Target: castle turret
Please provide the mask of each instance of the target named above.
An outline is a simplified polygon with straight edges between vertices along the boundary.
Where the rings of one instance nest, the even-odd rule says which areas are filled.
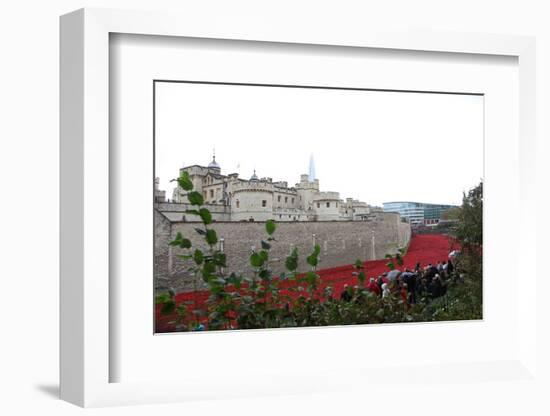
[[[315,195],[319,193],[319,180],[309,181],[309,174],[302,174],[300,178],[300,183],[296,184],[296,189],[299,199],[301,208],[307,211],[311,211],[313,208],[313,200]]]
[[[340,216],[340,198],[338,192],[320,192],[314,196],[313,203],[313,208],[315,212],[317,220],[322,221],[332,221],[341,219]]]
[[[265,221],[273,218],[273,201],[274,187],[272,183],[251,178],[249,182],[238,182],[233,184],[231,195],[231,209],[233,221]]]

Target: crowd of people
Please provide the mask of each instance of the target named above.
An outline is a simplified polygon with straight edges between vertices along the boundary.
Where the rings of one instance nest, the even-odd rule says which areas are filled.
[[[365,286],[367,290],[384,299],[393,296],[400,296],[404,303],[409,306],[416,304],[418,300],[424,298],[433,299],[446,295],[448,280],[454,275],[455,267],[451,258],[447,260],[423,266],[418,262],[414,269],[405,268],[403,271],[396,269],[384,273],[376,277],[371,277]],[[351,301],[359,290],[358,286],[352,287],[346,284],[339,298],[344,301]]]

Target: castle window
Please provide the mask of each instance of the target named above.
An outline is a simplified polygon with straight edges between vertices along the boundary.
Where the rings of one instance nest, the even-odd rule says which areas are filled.
[[[317,203],[317,208],[320,208],[320,203]]]
[[[292,198],[291,201],[292,204],[294,204],[294,198]]]
[[[240,201],[238,200],[236,200],[236,208],[239,208],[240,206]]]
[[[267,201],[266,200],[262,200],[262,207],[266,207],[267,203]]]
[[[278,198],[278,202],[281,202],[281,197],[279,194]]]
[[[330,202],[327,202],[326,205],[327,208],[331,207],[330,206]]]
[[[288,201],[288,197],[285,196],[285,203],[289,202]]]
[[[214,190],[210,190],[210,197],[213,198],[214,196]]]

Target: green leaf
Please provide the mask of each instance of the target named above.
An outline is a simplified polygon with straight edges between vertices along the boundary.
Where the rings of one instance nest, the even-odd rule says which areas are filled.
[[[226,279],[228,284],[232,284],[238,289],[241,287],[242,279],[243,281],[242,277],[238,276],[234,273],[231,273],[229,277]],[[235,294],[235,295],[239,295],[237,291]]]
[[[274,220],[270,219],[271,220],[267,220],[266,223],[265,228],[266,226],[266,232],[270,235],[271,235],[275,232],[276,228],[276,224]]]
[[[270,275],[271,277],[271,273],[268,269],[264,269],[259,272],[259,277],[263,279],[269,279]]]
[[[155,301],[156,304],[163,304],[171,300],[171,296],[167,293],[163,293],[161,294],[156,296]]]
[[[212,222],[212,216],[209,210],[205,208],[201,208],[199,211],[199,214],[204,224],[211,224]]]
[[[262,239],[261,244],[262,249],[267,250],[269,250],[271,248],[271,244],[270,244],[267,242],[263,240]]]
[[[314,249],[312,254],[315,254],[313,255],[318,256],[320,254],[321,250],[321,248],[319,244],[316,244],[314,247]]]
[[[395,264],[394,266],[393,262],[388,262],[387,264],[386,262],[386,266],[391,270],[394,270],[395,268]]]
[[[363,267],[363,262],[359,259],[357,259],[354,264],[354,267],[357,269],[362,269]]]
[[[216,252],[213,257],[213,261],[217,266],[226,267],[226,254],[221,252]]]
[[[189,249],[187,248],[191,248],[192,244],[190,240],[186,238],[183,238],[180,243],[179,246],[179,247]]]
[[[267,261],[269,257],[269,255],[267,251],[263,250],[262,249],[259,253],[260,256],[263,261],[263,262],[267,262]]]
[[[387,259],[393,259],[393,255],[389,254],[386,254],[385,257]]]
[[[232,272],[226,279],[229,284],[234,284],[237,280],[238,278],[235,272]]]
[[[162,315],[166,315],[171,313],[175,311],[176,305],[175,301],[171,300],[168,301],[163,303],[163,304],[160,311]]]
[[[194,253],[194,260],[197,265],[198,265],[202,264],[204,259],[204,255],[202,251],[198,249],[196,249]]]
[[[191,246],[191,242],[189,239],[183,238],[181,232],[177,232],[175,239],[168,244],[171,246],[175,246],[183,248],[190,248]]]
[[[298,261],[297,257],[291,256],[290,256],[286,258],[285,265],[288,271],[294,271],[297,269],[298,265]]]
[[[187,195],[189,202],[193,205],[203,205],[204,201],[203,196],[199,193],[195,191],[191,192]]]
[[[216,271],[216,267],[214,263],[212,262],[205,262],[203,267],[202,274],[205,281],[209,281],[209,280],[215,272]]]
[[[215,230],[211,229],[208,229],[206,232],[206,237],[205,237],[208,244],[212,245],[217,243],[218,239]]]
[[[363,285],[366,279],[366,276],[364,272],[362,270],[360,273],[359,271],[358,278],[359,282],[360,280],[361,285]]]
[[[306,258],[307,263],[312,266],[314,267],[318,265],[318,257],[314,254],[312,254]]]
[[[179,246],[183,238],[182,234],[181,232],[177,232],[176,236],[174,240],[170,242],[169,243],[170,246]]]
[[[305,278],[306,282],[311,285],[315,284],[316,281],[319,276],[313,272],[312,273],[311,271],[306,273]]]
[[[254,267],[260,267],[263,265],[264,261],[260,255],[259,253],[255,252],[251,254],[250,259],[250,264]]]
[[[183,189],[187,191],[189,191],[193,189],[193,184],[191,180],[190,181],[189,173],[185,171],[181,173],[181,174],[177,181],[179,186]]]

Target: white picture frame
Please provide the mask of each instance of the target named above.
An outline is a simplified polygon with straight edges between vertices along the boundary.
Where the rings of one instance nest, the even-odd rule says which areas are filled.
[[[264,383],[237,382],[235,386],[223,386],[195,376],[174,382],[111,383],[109,369],[116,357],[110,349],[109,276],[110,271],[109,246],[110,213],[109,208],[109,34],[114,33],[290,43],[366,48],[377,48],[448,53],[503,55],[517,58],[519,67],[519,160],[520,170],[519,213],[531,212],[528,208],[534,201],[535,137],[535,43],[533,38],[515,36],[459,33],[381,32],[365,28],[354,30],[314,28],[305,32],[301,26],[279,27],[264,21],[244,16],[236,21],[210,21],[189,15],[95,9],[83,9],[61,17],[61,340],[61,398],[81,406],[95,406],[182,401],[200,398],[252,396],[256,394],[337,391],[354,383],[350,380],[343,384],[339,381],[347,368],[328,374],[326,382],[319,382],[314,374],[294,375],[292,382],[281,374]],[[536,380],[536,354],[537,338],[535,289],[537,276],[534,261],[525,261],[532,253],[527,250],[527,243],[535,241],[536,220],[533,215],[521,215],[516,246],[519,260],[524,266],[522,278],[529,290],[518,290],[518,336],[517,355],[507,360],[474,362],[460,365],[450,362],[405,369],[385,367],[378,369],[372,367],[353,376],[355,381],[382,380],[386,383],[408,372],[424,382],[445,370],[462,382],[480,383],[483,379]],[[484,378],[471,376],[484,371]]]

